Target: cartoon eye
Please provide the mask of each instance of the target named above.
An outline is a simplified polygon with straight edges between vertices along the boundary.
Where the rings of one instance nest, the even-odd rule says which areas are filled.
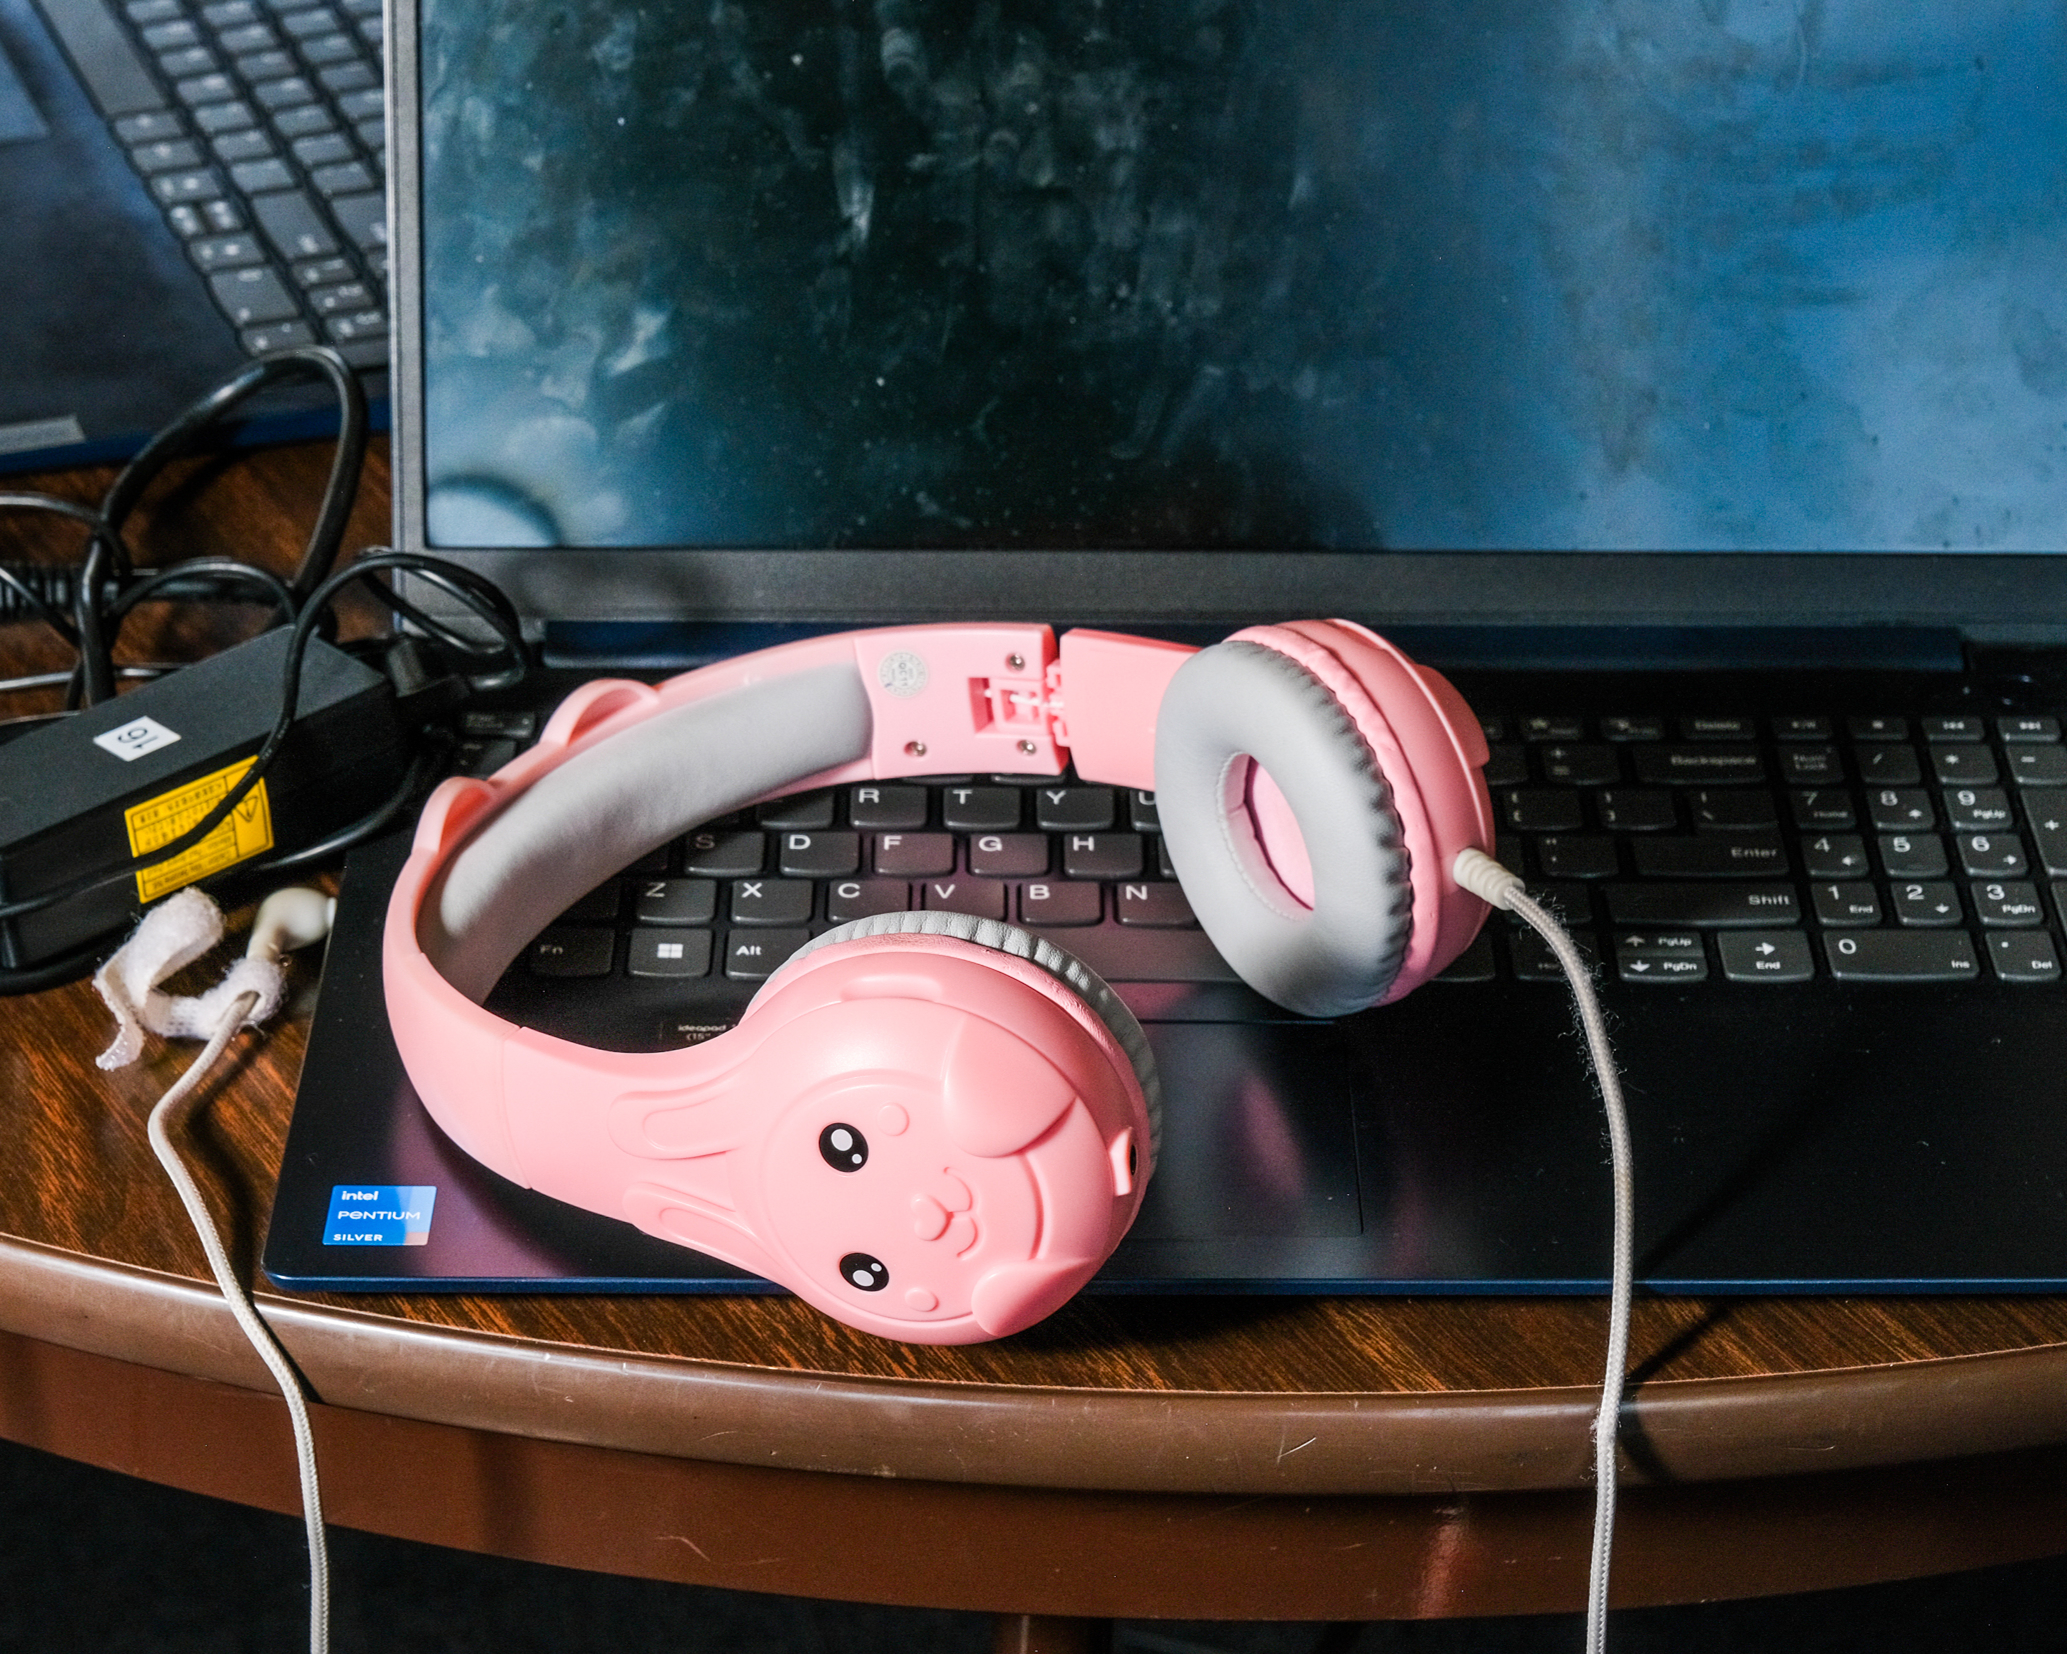
[[[819,1152],[828,1165],[841,1172],[852,1172],[861,1168],[868,1159],[868,1144],[858,1129],[848,1124],[836,1122],[822,1129],[818,1141]]]
[[[889,1278],[887,1268],[881,1261],[865,1253],[851,1252],[840,1260],[840,1274],[845,1281],[865,1291],[881,1291],[887,1286]]]

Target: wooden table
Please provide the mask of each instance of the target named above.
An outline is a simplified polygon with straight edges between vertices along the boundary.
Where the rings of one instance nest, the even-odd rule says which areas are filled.
[[[1001,1612],[1000,1647],[1071,1646],[1086,1616],[1349,1619],[1576,1610],[1583,1600],[1590,1501],[1587,1434],[1605,1313],[1598,1301],[1443,1299],[1088,1299],[1003,1344],[956,1349],[901,1347],[846,1330],[789,1299],[286,1296],[261,1285],[260,1303],[313,1386],[330,1514],[343,1525],[517,1558],[742,1589]],[[1853,1584],[2067,1551],[2067,1301],[2051,1298],[1787,1299],[1639,1303],[1614,1600],[1632,1606]],[[162,1049],[113,1078],[92,1067],[108,1024],[83,983],[8,1004],[0,1064],[0,1434],[84,1461],[261,1507],[298,1509],[284,1409],[209,1285],[200,1251],[143,1138],[146,1109],[192,1052]],[[308,975],[298,1007],[271,1035],[249,1039],[193,1128],[202,1179],[252,1278],[307,1028]],[[141,524],[141,544],[291,558],[324,470],[324,450],[295,448],[192,474]],[[69,527],[0,520],[0,555],[70,556]],[[376,451],[350,544],[385,538],[388,469]],[[61,649],[16,626],[0,642],[16,669],[63,662]],[[196,646],[204,627],[191,621],[138,642],[144,652]],[[43,481],[87,499],[107,474],[79,471]]]

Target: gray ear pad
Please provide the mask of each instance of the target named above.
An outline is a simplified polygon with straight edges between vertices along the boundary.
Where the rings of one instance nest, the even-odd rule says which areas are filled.
[[[1343,1015],[1375,1003],[1393,982],[1403,962],[1411,932],[1411,868],[1389,786],[1353,719],[1325,686],[1293,660],[1255,642],[1229,641],[1194,654],[1175,674],[1158,711],[1154,765],[1158,812],[1171,859],[1199,922],[1230,965],[1260,994],[1289,1009],[1315,1016]],[[1310,911],[1290,895],[1271,868],[1238,795],[1246,758],[1261,764],[1284,795],[1302,832],[1313,875],[1314,905]]]
[[[1102,978],[1070,953],[1023,930],[997,921],[944,911],[907,911],[882,914],[844,924],[812,940],[790,957],[793,962],[835,943],[892,935],[926,935],[946,937],[993,949],[1033,964],[1073,992],[1102,1021],[1131,1063],[1146,1101],[1150,1130],[1148,1161],[1151,1170],[1159,1159],[1162,1130],[1162,1103],[1157,1065],[1139,1021]]]
[[[418,934],[427,956],[445,979],[477,1003],[530,940],[577,899],[628,865],[688,829],[814,774],[866,756],[873,733],[869,702],[856,668],[841,663],[768,679],[657,714],[573,757],[539,779],[459,851],[425,903]]]

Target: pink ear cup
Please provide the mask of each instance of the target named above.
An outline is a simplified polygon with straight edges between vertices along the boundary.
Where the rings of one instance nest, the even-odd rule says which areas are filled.
[[[1481,725],[1453,686],[1437,672],[1418,665],[1378,635],[1352,621],[1322,620],[1245,628],[1229,640],[1261,644],[1297,663],[1327,690],[1356,726],[1385,778],[1405,841],[1412,887],[1412,928],[1405,959],[1380,1003],[1393,1002],[1445,969],[1476,935],[1487,911],[1482,901],[1456,884],[1450,870],[1459,851],[1470,846],[1492,853],[1495,823],[1482,769],[1490,756]],[[1267,776],[1259,776],[1251,789],[1252,818],[1266,853],[1293,895],[1312,904],[1312,877],[1291,810]]]

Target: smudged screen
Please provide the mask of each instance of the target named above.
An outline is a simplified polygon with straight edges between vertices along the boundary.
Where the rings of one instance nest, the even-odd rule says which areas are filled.
[[[2067,521],[2067,26],[2060,8],[1994,0],[1895,8],[1854,0],[1502,0],[1410,5],[1367,0],[538,0],[521,8],[426,0],[422,24],[429,539],[438,545],[1315,548],[2062,549]]]

